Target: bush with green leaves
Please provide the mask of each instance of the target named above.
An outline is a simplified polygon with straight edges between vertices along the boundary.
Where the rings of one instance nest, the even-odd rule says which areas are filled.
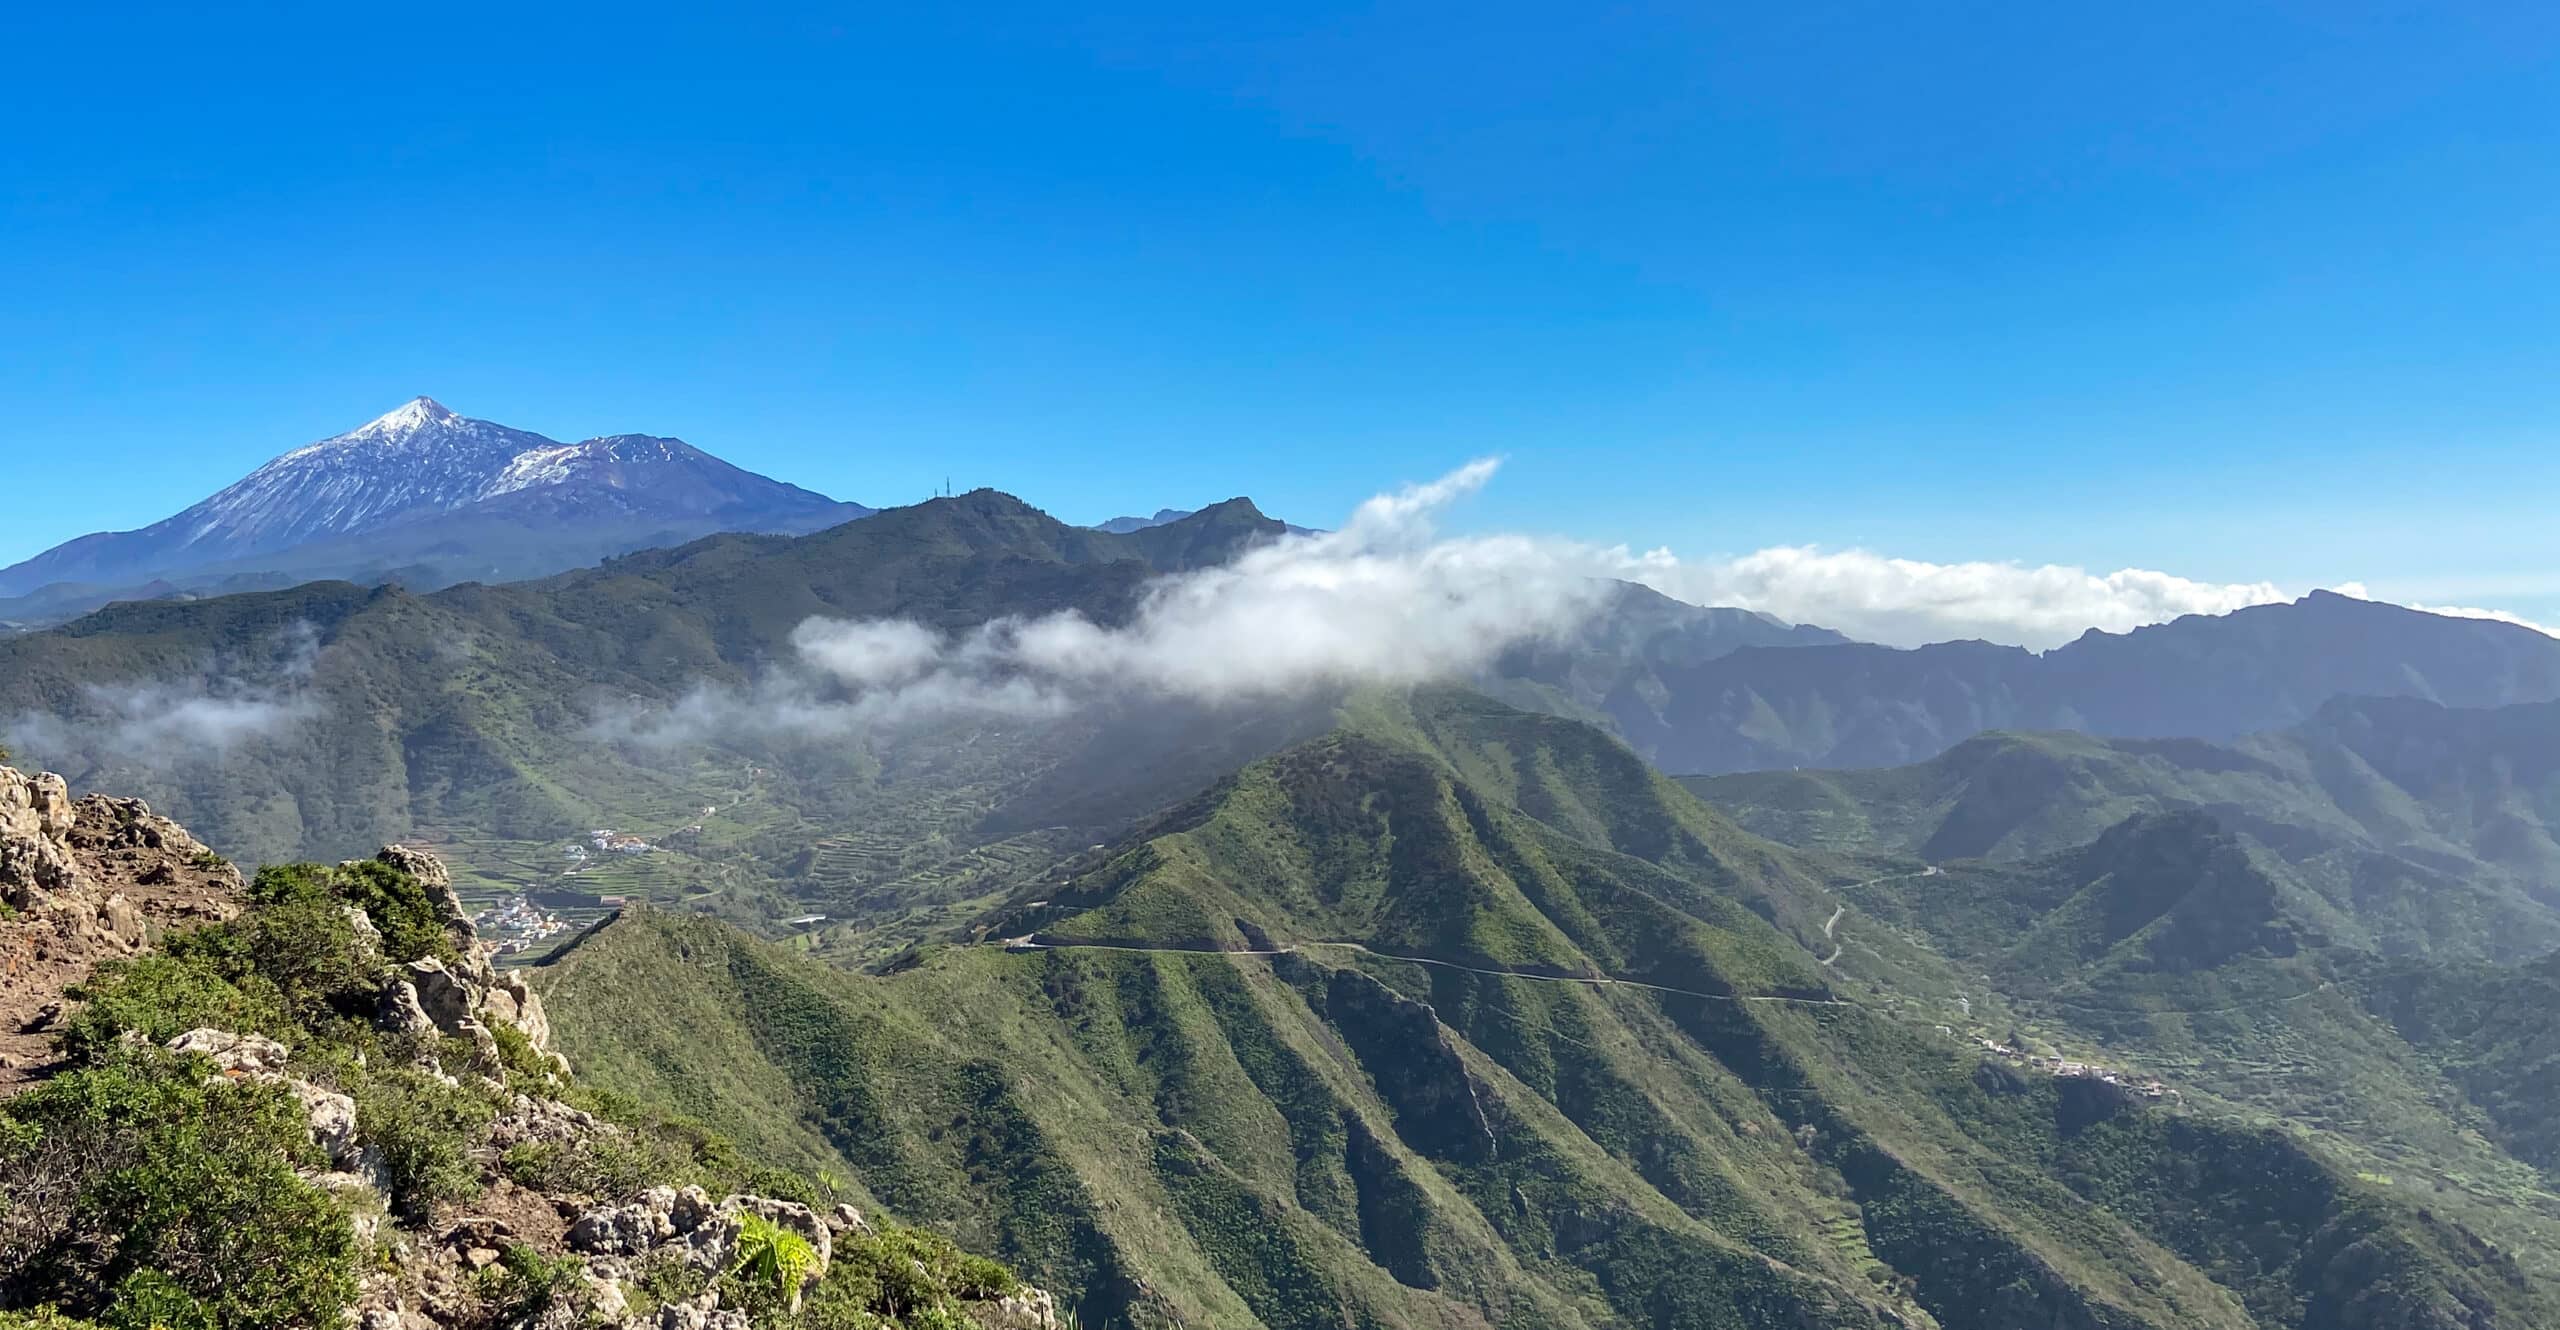
[[[514,1326],[532,1323],[557,1307],[573,1307],[585,1288],[580,1275],[585,1263],[574,1255],[548,1259],[535,1247],[520,1241],[509,1241],[500,1251],[499,1261],[477,1273],[475,1289],[483,1319],[494,1325]]]
[[[424,886],[404,870],[370,859],[331,866],[310,862],[261,867],[250,883],[250,898],[262,908],[304,899],[352,905],[363,910],[379,935],[384,957],[398,964],[431,957],[454,963],[461,958]]]
[[[286,1038],[297,1033],[280,992],[261,980],[238,985],[201,957],[170,954],[150,954],[102,965],[70,994],[84,1004],[66,1024],[61,1039],[65,1052],[82,1059],[105,1055],[128,1031],[157,1046],[193,1029],[207,1027]]]
[[[882,1222],[873,1232],[852,1231],[837,1236],[828,1270],[808,1296],[794,1324],[817,1330],[844,1330],[895,1325],[911,1330],[958,1330],[976,1325],[967,1312],[969,1302],[1004,1297],[1020,1289],[1019,1281],[1000,1263],[964,1252],[940,1234]]]
[[[355,1292],[354,1236],[338,1203],[296,1175],[296,1165],[319,1165],[301,1104],[284,1087],[212,1076],[203,1060],[125,1046],[0,1106],[0,1284],[20,1303],[47,1303],[115,1325],[167,1325],[173,1330],[333,1325]]]
[[[366,1075],[353,1087],[359,1136],[381,1155],[394,1213],[410,1219],[424,1218],[438,1205],[478,1195],[481,1189],[480,1172],[470,1157],[470,1149],[497,1111],[487,1094],[475,1088],[447,1084],[425,1070],[408,1066],[383,1068]]]
[[[267,1035],[298,1048],[317,1039],[366,1045],[374,1041],[371,1017],[380,992],[382,964],[432,956],[454,958],[453,943],[414,877],[388,865],[368,861],[345,865],[294,864],[262,868],[250,884],[254,907],[238,919],[169,938],[160,952],[103,966],[75,992],[87,1005],[65,1030],[64,1047],[75,1056],[88,1056],[129,1030],[157,1044],[200,1026]],[[379,954],[360,941],[348,907],[360,908],[380,936]]]

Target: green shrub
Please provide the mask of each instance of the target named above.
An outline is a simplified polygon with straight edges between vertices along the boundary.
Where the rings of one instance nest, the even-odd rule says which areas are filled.
[[[379,993],[379,962],[361,952],[354,926],[338,902],[322,897],[297,897],[256,910],[230,924],[203,929],[171,939],[164,949],[171,957],[194,963],[242,988],[271,987],[289,1015],[303,1024],[321,1025],[334,1016],[369,1017]]]
[[[941,1235],[884,1223],[873,1233],[848,1232],[836,1238],[831,1265],[803,1308],[800,1324],[828,1328],[879,1325],[882,1318],[894,1318],[894,1324],[913,1328],[970,1326],[966,1303],[1005,1296],[1019,1289],[1019,1281],[1001,1264],[963,1252]]]
[[[130,1030],[157,1046],[193,1029],[209,1026],[240,1033],[259,1033],[291,1041],[299,1035],[275,986],[249,976],[245,985],[231,982],[204,956],[149,954],[100,966],[88,980],[70,990],[84,1005],[66,1024],[62,1037],[64,1049],[79,1059],[99,1058]]]
[[[119,1330],[212,1330],[216,1322],[207,1306],[168,1276],[156,1270],[146,1269],[134,1272],[118,1286],[102,1315],[104,1324]]]
[[[0,1170],[0,1285],[22,1302],[47,1302],[121,1326],[142,1313],[177,1330],[188,1323],[218,1330],[333,1326],[354,1293],[354,1237],[337,1203],[296,1176],[297,1164],[319,1165],[300,1103],[281,1086],[208,1077],[203,1061],[125,1046],[0,1106],[6,1167]]]
[[[571,1143],[529,1142],[510,1147],[501,1158],[501,1168],[520,1185],[546,1193],[602,1200],[623,1198],[653,1185],[682,1185],[697,1176],[689,1158],[660,1137],[638,1131],[603,1132]]]
[[[557,1307],[573,1305],[584,1289],[579,1274],[585,1263],[573,1254],[550,1260],[525,1242],[511,1241],[501,1249],[499,1261],[478,1273],[475,1290],[484,1317],[495,1325],[522,1325]]]
[[[484,1094],[447,1084],[415,1067],[394,1067],[369,1073],[354,1089],[360,1135],[382,1155],[394,1213],[408,1219],[423,1219],[439,1204],[466,1199],[479,1193],[481,1180],[468,1152],[496,1111]]]
[[[0,1330],[95,1330],[96,1323],[66,1315],[51,1307],[38,1307],[21,1311],[0,1311]]]
[[[379,933],[384,956],[396,964],[431,957],[457,964],[460,955],[424,887],[410,874],[377,861],[365,860],[334,866],[306,863],[262,867],[249,884],[252,900],[262,907],[300,900],[319,900],[351,904],[363,909]]]

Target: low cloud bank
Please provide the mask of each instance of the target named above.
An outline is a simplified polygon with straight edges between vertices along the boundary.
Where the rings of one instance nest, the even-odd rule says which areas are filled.
[[[73,756],[93,766],[120,764],[160,767],[209,756],[221,756],[246,743],[279,735],[318,715],[319,704],[308,688],[320,649],[317,631],[307,623],[297,623],[274,639],[266,658],[217,660],[193,676],[82,686],[80,703],[70,714],[28,713],[15,718],[10,728],[29,753],[69,767]]]
[[[1822,625],[1861,639],[1901,647],[1968,637],[2039,648],[2057,646],[2092,628],[2118,632],[2191,614],[2214,614],[2293,598],[2271,583],[2210,584],[2147,569],[2124,569],[2102,574],[2071,566],[1983,562],[1945,564],[1888,557],[1863,550],[1828,551],[1803,546],[1770,548],[1736,558],[1686,563],[1659,552],[1625,575],[1684,601],[1757,610],[1793,622]]]
[[[809,619],[793,633],[794,660],[750,689],[698,689],[665,711],[607,718],[611,737],[663,742],[742,733],[822,735],[963,716],[1030,717],[1059,714],[1102,695],[1154,695],[1208,703],[1286,696],[1324,687],[1462,677],[1479,671],[1510,646],[1571,633],[1600,605],[1605,588],[1592,579],[1595,552],[1519,537],[1439,538],[1434,519],[1448,504],[1483,487],[1498,465],[1482,459],[1435,481],[1370,499],[1338,531],[1290,537],[1255,547],[1229,565],[1158,579],[1127,623],[1105,626],[1075,612],[1002,619],[952,635],[904,620]]]
[[[2094,628],[2120,632],[2188,614],[2218,614],[2293,597],[2273,583],[2210,583],[2143,568],[2104,572],[2000,562],[1930,563],[1853,550],[1777,547],[1734,558],[1697,560],[1520,535],[1442,537],[1435,527],[1444,508],[1488,484],[1499,465],[1488,458],[1434,481],[1370,499],[1336,532],[1294,535],[1251,549],[1232,564],[1158,579],[1127,623],[1103,625],[1074,612],[1002,619],[953,634],[905,620],[808,619],[792,634],[790,658],[749,688],[701,687],[668,708],[622,711],[599,720],[599,734],[617,740],[673,743],[717,736],[827,736],[957,718],[1034,718],[1060,715],[1101,697],[1162,697],[1209,704],[1301,694],[1316,688],[1471,677],[1520,644],[1569,639],[1604,604],[1609,579],[1639,582],[1687,603],[1740,607],[1898,647],[1966,637],[2048,649]],[[2441,610],[2521,622],[2516,616],[2469,610]]]

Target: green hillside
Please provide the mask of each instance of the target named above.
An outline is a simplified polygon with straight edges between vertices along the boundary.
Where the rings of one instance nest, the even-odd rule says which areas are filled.
[[[945,1228],[1078,1298],[1088,1324],[1332,1326],[2527,1326],[2546,1316],[2545,1292],[2470,1233],[2340,1173],[2285,1135],[1986,1056],[1972,1031],[1926,1017],[1956,980],[1924,947],[1884,944],[1857,974],[1816,954],[1855,864],[1783,850],[1736,828],[1591,729],[1449,692],[1360,700],[1335,732],[1243,769],[989,922],[983,943],[924,949],[884,975],[849,974],[704,919],[631,912],[536,974],[566,1052],[595,1080],[679,1106],[781,1160],[840,1168],[891,1214]]]
[[[2476,863],[2471,876],[2367,874],[2348,891],[2320,865],[2340,852],[2392,860],[2335,802],[2297,801],[2292,827],[2222,806],[2133,812],[2079,845],[2025,858],[1947,859],[1922,870],[1882,874],[1845,889],[1833,932],[1839,972],[1908,987],[1911,948],[1922,948],[1967,980],[1912,1009],[1955,1026],[1984,1022],[2025,1056],[2090,1060],[2165,1079],[2188,1104],[2296,1133],[2368,1178],[2493,1238],[2546,1280],[2560,1274],[2560,1181],[2550,1144],[2560,1130],[2551,1070],[2559,1053],[2548,958],[2518,967],[2476,959],[2528,950],[2540,907],[2514,879]],[[1918,768],[1693,783],[1712,792],[1825,792],[1828,811],[1816,819],[1812,800],[1734,806],[1754,825],[1841,826],[1871,826],[1885,845],[1929,843],[2016,790],[2013,847],[2105,814],[2169,804],[2155,755],[2066,736],[1991,740]],[[2185,772],[2234,763],[2235,753],[2184,745]],[[2325,825],[2344,847],[2287,859]],[[2288,786],[2260,784],[2255,807],[2280,810]],[[2263,766],[2228,773],[2222,792],[2268,776]],[[1942,780],[1963,757],[1981,758],[1969,783]]]
[[[2560,948],[2560,703],[2465,711],[2408,699],[2341,698],[2299,726],[2218,745],[2195,740],[2104,739],[2071,733],[1986,734],[1915,766],[1864,770],[1767,772],[1683,779],[1688,789],[1759,833],[1787,844],[1913,855],[1933,863],[1974,858],[2011,864],[2083,845],[2130,816],[2181,811],[2203,812],[2250,842],[2283,877],[2322,899],[2340,941],[2378,952],[2521,960]]]
[[[429,595],[332,583],[194,602],[119,604],[60,630],[0,640],[0,725],[14,748],[84,787],[137,793],[245,861],[342,857],[397,838],[435,845],[474,893],[549,889],[700,905],[751,921],[815,911],[879,922],[1002,893],[1018,878],[959,861],[977,849],[1031,836],[1042,853],[1087,845],[1237,765],[1321,728],[1329,706],[1229,714],[1182,704],[1094,708],[1050,725],[967,717],[870,734],[714,725],[678,744],[616,742],[599,719],[661,713],[703,688],[752,690],[792,653],[791,632],[812,617],[898,617],[955,632],[1004,615],[1076,610],[1105,623],[1124,618],[1150,576],[1221,561],[1282,528],[1239,499],[1130,536],[1071,528],[1007,496],[985,491],[888,512],[808,537],[723,536],[607,561],[599,568],[511,586],[463,585]],[[274,723],[213,746],[149,728],[180,705],[268,714]],[[641,836],[660,848],[644,866],[599,861],[566,878],[565,845],[596,827]],[[829,941],[859,953],[869,944],[859,934]]]

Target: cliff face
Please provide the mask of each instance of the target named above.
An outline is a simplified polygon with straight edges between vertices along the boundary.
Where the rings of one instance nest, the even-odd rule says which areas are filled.
[[[137,801],[69,797],[59,777],[0,770],[0,1197],[0,1326],[16,1311],[208,1330],[277,1326],[410,1330],[512,1327],[719,1328],[861,1325],[1042,1330],[1057,1323],[1049,1297],[933,1235],[867,1219],[823,1184],[757,1166],[708,1133],[582,1087],[551,1045],[544,1005],[517,973],[498,970],[434,856],[393,845],[367,860],[263,869],[252,881]]]

